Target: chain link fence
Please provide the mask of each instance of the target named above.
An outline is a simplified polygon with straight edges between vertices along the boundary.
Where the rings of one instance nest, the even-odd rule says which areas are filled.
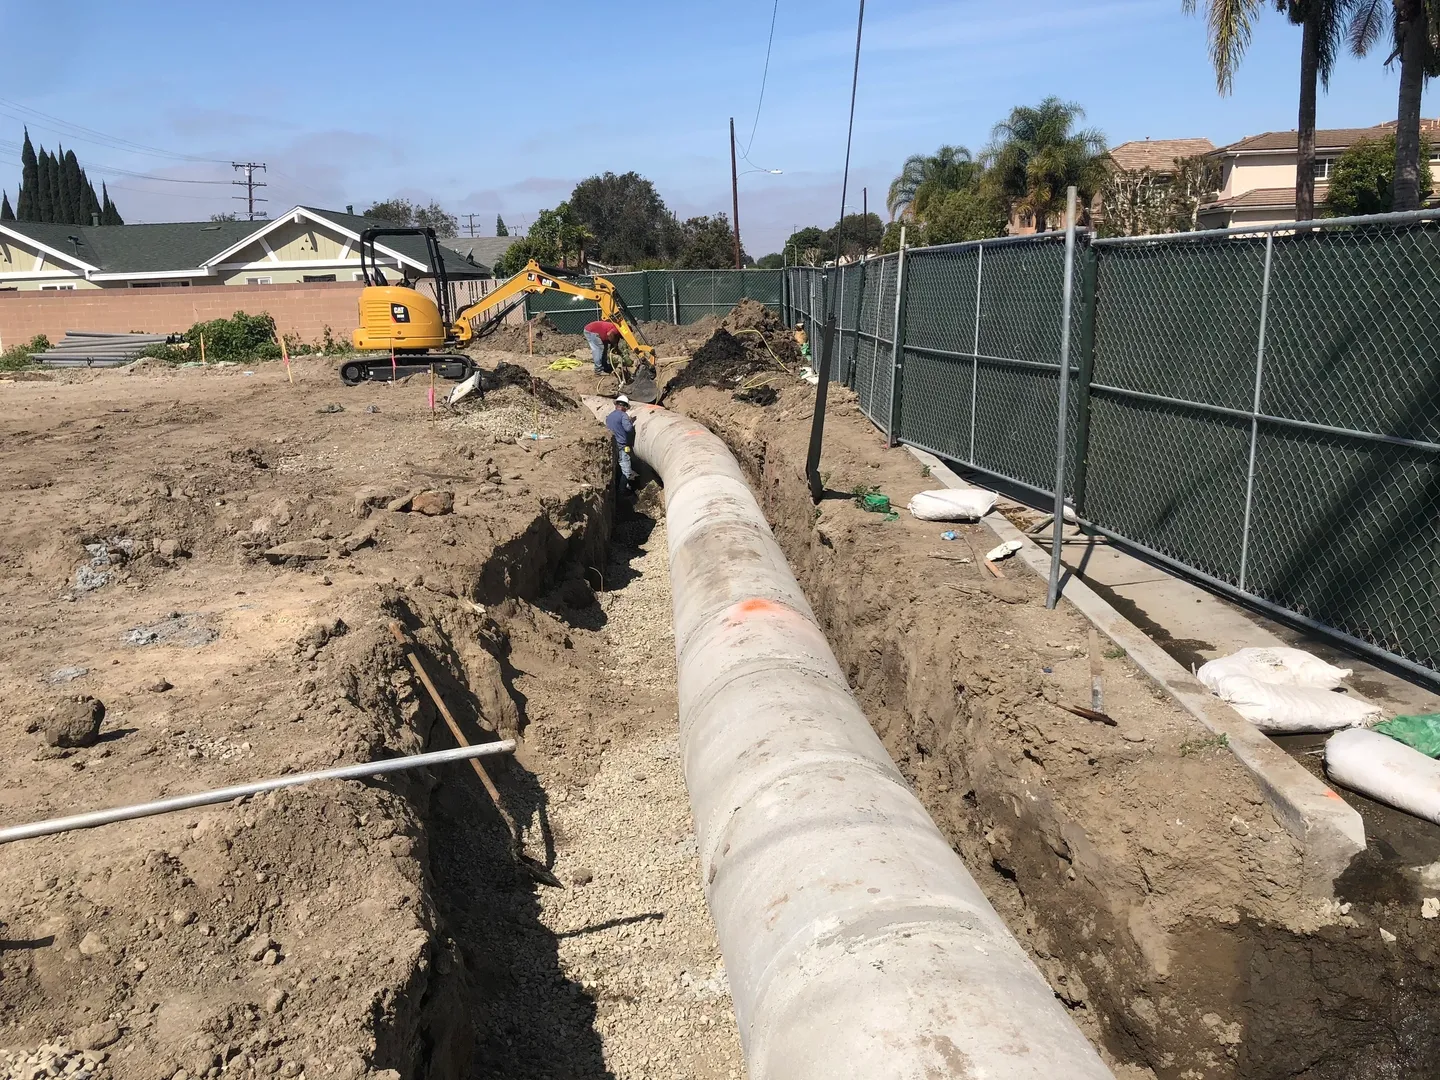
[[[668,270],[638,271],[605,275],[636,319],[688,325],[708,314],[723,318],[741,299],[750,298],[778,311],[781,307],[782,270]],[[600,318],[596,304],[559,293],[548,292],[527,296],[525,310],[527,318],[544,313],[563,333],[578,334],[588,322]],[[577,276],[569,279],[588,286],[593,283],[593,277]]]
[[[1440,212],[1417,214],[1167,236],[1085,241],[1076,250],[1065,490],[1086,525],[1229,592],[1433,679],[1440,670]],[[788,268],[784,288],[786,318],[805,321],[818,351],[825,319],[834,312],[839,333],[831,376],[854,390],[866,415],[887,435],[1053,500],[1065,252],[1062,236],[1049,234],[913,250],[838,268]]]

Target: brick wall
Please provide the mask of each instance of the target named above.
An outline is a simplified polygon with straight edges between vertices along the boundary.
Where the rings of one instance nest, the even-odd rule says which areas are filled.
[[[86,289],[67,291],[24,291],[0,292],[0,349],[6,349],[42,333],[55,343],[67,330],[120,332],[177,333],[187,329],[196,322],[228,317],[241,310],[251,314],[270,313],[282,334],[295,334],[304,342],[317,343],[328,325],[337,339],[348,342],[358,320],[357,299],[362,283],[340,282],[240,286]]]

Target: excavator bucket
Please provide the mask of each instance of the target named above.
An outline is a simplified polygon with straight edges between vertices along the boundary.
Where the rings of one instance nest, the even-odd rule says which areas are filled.
[[[621,386],[621,391],[633,402],[656,404],[659,399],[659,390],[657,386],[655,368],[644,361],[639,361],[635,366],[631,380]]]

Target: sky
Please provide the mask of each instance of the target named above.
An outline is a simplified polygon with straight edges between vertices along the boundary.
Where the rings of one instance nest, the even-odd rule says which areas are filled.
[[[490,236],[498,213],[519,229],[590,174],[635,170],[650,179],[681,217],[730,211],[729,120],[733,115],[740,149],[740,224],[746,251],[757,257],[780,248],[794,227],[833,225],[839,214],[858,2],[824,0],[733,0],[720,4],[650,0],[410,6],[366,0],[214,4],[152,0],[25,4],[0,0],[0,40],[6,43],[8,77],[0,86],[0,186],[15,197],[23,126],[37,144],[73,149],[95,183],[105,180],[126,221],[205,220],[212,213],[242,209],[231,162],[265,162],[265,206],[273,215],[298,203],[339,210],[394,196],[438,203]],[[1013,7],[970,0],[869,0],[866,11],[846,212],[884,209],[885,190],[907,156],[955,143],[979,152],[1009,109],[1054,95],[1079,104],[1112,146],[1136,138],[1208,137],[1218,145],[1258,132],[1295,127],[1300,31],[1271,11],[1262,16],[1230,97],[1218,96],[1201,17],[1182,14],[1180,0],[1036,0]],[[1366,59],[1343,58],[1318,106],[1319,127],[1365,126],[1394,118],[1399,72],[1384,66],[1384,49]]]

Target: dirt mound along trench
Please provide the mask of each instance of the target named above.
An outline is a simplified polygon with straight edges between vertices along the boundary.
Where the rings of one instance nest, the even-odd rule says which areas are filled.
[[[672,404],[714,428],[735,450],[865,709],[901,769],[1057,992],[1124,1076],[1199,1078],[1302,1076],[1309,1080],[1428,1074],[1440,1050],[1440,982],[1433,923],[1422,922],[1419,892],[1374,895],[1362,870],[1337,883],[1338,900],[1305,898],[1300,852],[1238,761],[1122,657],[1104,660],[1106,703],[1118,727],[1086,723],[1059,706],[1089,703],[1088,624],[1068,604],[1046,612],[1041,581],[1022,567],[1005,564],[1006,581],[991,581],[975,560],[994,540],[981,526],[962,527],[964,545],[940,542],[939,527],[907,518],[887,523],[837,496],[814,508],[802,476],[812,391],[792,386],[763,415],[712,390],[689,390]],[[898,504],[931,484],[904,449],[883,452],[850,393],[833,388],[821,469],[831,492],[878,487]]]

